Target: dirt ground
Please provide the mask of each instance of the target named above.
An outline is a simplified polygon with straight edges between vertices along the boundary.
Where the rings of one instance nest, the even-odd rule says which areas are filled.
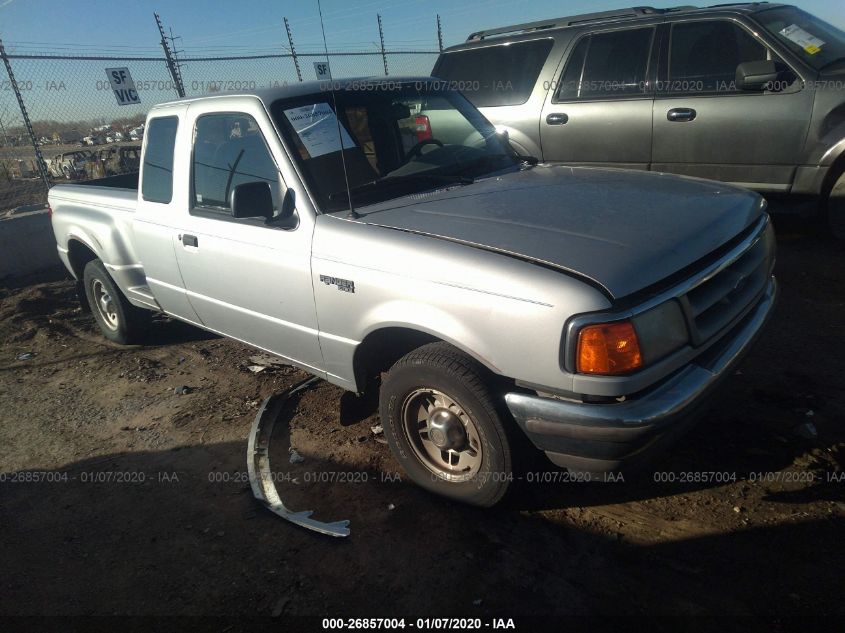
[[[427,494],[406,481],[386,447],[370,431],[378,418],[340,419],[340,390],[323,382],[303,393],[287,412],[293,443],[306,461],[291,466],[282,447],[271,454],[283,499],[295,510],[313,509],[321,520],[350,519],[352,535],[337,541],[293,526],[257,506],[246,479],[246,435],[262,399],[306,377],[300,371],[285,367],[254,373],[248,369],[254,350],[166,319],[157,319],[145,345],[122,348],[106,342],[76,303],[73,284],[61,274],[11,283],[0,289],[0,587],[0,615],[138,615],[293,616],[510,617],[542,616],[551,619],[586,615],[749,616],[772,618],[845,615],[845,538],[845,360],[845,267],[843,250],[792,223],[778,223],[780,302],[763,338],[722,391],[700,424],[647,469],[614,483],[520,482],[508,502],[492,510],[470,509]],[[535,471],[554,481],[556,470],[538,459]]]

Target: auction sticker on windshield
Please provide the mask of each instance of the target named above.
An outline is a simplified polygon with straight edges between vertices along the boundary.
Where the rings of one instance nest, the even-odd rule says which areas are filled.
[[[780,31],[780,34],[801,47],[809,54],[814,55],[820,52],[822,46],[826,43],[795,24],[793,24]]]
[[[354,148],[356,146],[344,126],[339,124],[334,112],[326,102],[314,104],[284,110],[285,115],[308,152],[311,158],[346,149]]]

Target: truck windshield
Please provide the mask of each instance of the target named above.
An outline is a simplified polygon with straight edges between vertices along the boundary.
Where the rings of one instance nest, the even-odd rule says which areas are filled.
[[[820,71],[835,67],[845,67],[845,32],[822,20],[800,9],[793,7],[780,7],[762,10],[754,14],[754,18],[772,35],[815,70]]]
[[[437,187],[466,184],[483,175],[517,166],[522,160],[477,109],[457,92],[435,89],[426,82],[397,83],[384,81],[351,89],[324,92],[274,102],[271,111],[322,212],[348,210],[350,202],[357,207]],[[346,178],[340,152],[345,160]],[[335,99],[340,116],[335,113]]]

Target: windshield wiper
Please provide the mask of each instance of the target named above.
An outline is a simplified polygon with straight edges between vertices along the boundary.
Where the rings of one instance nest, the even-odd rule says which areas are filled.
[[[457,173],[464,173],[483,166],[488,166],[495,161],[502,161],[502,159],[516,159],[518,162],[513,162],[509,165],[504,165],[496,170],[503,169],[521,163],[526,163],[533,166],[539,162],[537,158],[533,157],[519,155],[515,153],[498,153],[496,154],[486,154],[464,164]]]
[[[446,184],[458,184],[465,185],[472,184],[475,180],[464,176],[448,174],[432,173],[418,173],[396,176],[389,176],[358,185],[350,188],[348,192],[344,190],[334,192],[328,195],[329,200],[334,200],[351,195],[373,191],[383,187],[389,187],[414,182],[425,181]]]

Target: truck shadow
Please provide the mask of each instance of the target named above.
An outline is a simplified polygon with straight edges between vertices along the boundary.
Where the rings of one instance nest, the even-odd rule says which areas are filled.
[[[295,510],[313,509],[321,520],[351,519],[352,536],[345,540],[330,539],[283,522],[255,503],[244,475],[245,441],[174,447],[169,450],[116,453],[70,463],[56,470],[3,475],[0,552],[6,573],[0,606],[3,615],[110,614],[161,615],[367,615],[416,617],[425,613],[478,616],[659,614],[686,617],[725,615],[778,617],[799,613],[825,615],[845,613],[835,577],[845,561],[841,541],[842,517],[802,521],[786,513],[768,526],[673,529],[670,520],[656,519],[647,507],[632,507],[613,516],[625,523],[616,534],[597,531],[589,518],[520,511],[508,506],[486,511],[446,502],[401,481],[383,480],[380,469],[353,469],[345,462],[305,454],[306,462],[292,467],[283,455],[274,455],[281,497]],[[314,479],[314,473],[354,472],[360,473],[357,482]],[[588,495],[571,488],[570,504]],[[633,495],[616,495],[612,503]],[[770,582],[761,582],[762,568]]]
[[[220,335],[168,316],[162,314],[158,314],[153,317],[151,325],[143,340],[143,346],[168,346],[186,343],[213,340],[222,338]]]

